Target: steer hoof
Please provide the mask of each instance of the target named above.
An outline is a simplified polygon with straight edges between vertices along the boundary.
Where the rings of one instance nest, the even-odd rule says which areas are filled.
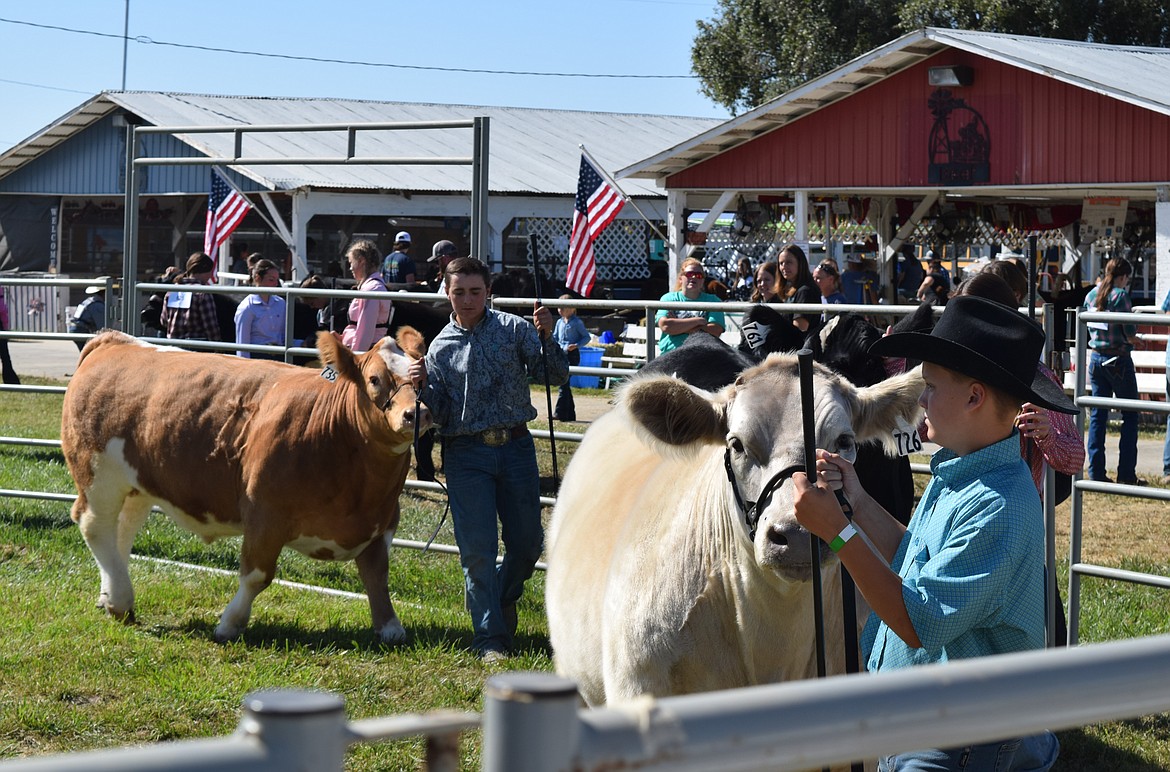
[[[221,622],[217,627],[214,634],[214,639],[217,643],[224,644],[239,638],[244,630],[233,625],[228,625]]]
[[[386,645],[400,645],[406,642],[407,635],[404,628],[398,619],[394,619],[383,626],[378,632],[380,642]]]
[[[133,607],[125,609],[118,607],[112,603],[107,593],[102,593],[99,597],[96,604],[98,608],[106,610],[111,617],[126,624],[132,624],[136,622],[135,614]]]

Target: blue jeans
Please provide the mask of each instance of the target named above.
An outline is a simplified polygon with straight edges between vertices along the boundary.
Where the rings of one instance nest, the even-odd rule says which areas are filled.
[[[1127,354],[1116,357],[1109,366],[1103,363],[1113,357],[1093,352],[1090,358],[1089,376],[1093,397],[1128,399],[1138,399],[1135,370],[1132,358]],[[1106,476],[1106,463],[1105,444],[1109,410],[1105,408],[1091,408],[1087,444],[1090,480],[1104,480]],[[1123,411],[1116,480],[1128,482],[1136,481],[1137,443],[1137,412]]]
[[[570,381],[566,380],[564,384],[559,387],[558,397],[554,411],[554,416],[557,420],[568,421],[576,421],[576,416],[574,399],[571,390]],[[580,351],[576,349],[567,353],[567,359],[570,366],[576,366],[580,364]]]
[[[1164,447],[1163,464],[1163,474],[1170,477],[1170,414],[1167,414],[1166,425],[1167,430]],[[1166,374],[1167,380],[1166,393],[1168,402],[1170,399],[1170,367],[1167,367]]]
[[[478,652],[493,649],[507,651],[513,642],[502,616],[502,608],[517,602],[543,548],[543,531],[539,498],[539,475],[532,436],[525,435],[497,447],[489,447],[476,437],[460,436],[445,438],[445,466],[456,541],[464,574],[466,595],[474,632],[472,648]],[[505,551],[503,562],[497,568],[496,561],[501,533]],[[501,529],[497,530],[497,512]]]
[[[556,420],[567,421],[576,421],[575,402],[568,381],[558,389],[558,396],[554,410],[554,416]]]
[[[881,758],[878,763],[878,772],[948,772],[955,771],[984,772],[1044,772],[1053,765],[1059,753],[1059,743],[1053,733],[1045,732],[1035,736],[949,749],[935,749],[918,751]]]

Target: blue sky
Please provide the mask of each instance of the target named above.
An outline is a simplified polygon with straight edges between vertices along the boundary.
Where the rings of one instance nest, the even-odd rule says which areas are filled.
[[[202,0],[190,3],[130,1],[126,89],[262,96],[307,96],[652,113],[720,118],[730,115],[700,94],[696,78],[648,79],[481,74],[349,65],[195,50],[170,44],[338,60],[465,69],[600,74],[690,76],[690,49],[698,20],[712,18],[716,0],[500,0],[496,2],[445,0],[404,3],[397,0],[330,0],[308,3],[279,0]],[[0,69],[0,152],[21,141],[101,91],[122,88],[125,0],[43,0],[38,2],[0,2]],[[40,28],[18,22],[82,30],[99,35]]]

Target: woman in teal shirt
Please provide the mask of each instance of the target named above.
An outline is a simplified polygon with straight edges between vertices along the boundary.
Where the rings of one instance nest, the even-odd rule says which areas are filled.
[[[662,310],[656,313],[656,323],[662,334],[658,342],[659,353],[665,353],[679,347],[691,333],[701,331],[716,336],[723,334],[726,323],[724,314],[720,311]],[[679,290],[662,295],[660,302],[719,303],[721,298],[703,291],[705,275],[702,263],[692,257],[683,261],[679,277]]]

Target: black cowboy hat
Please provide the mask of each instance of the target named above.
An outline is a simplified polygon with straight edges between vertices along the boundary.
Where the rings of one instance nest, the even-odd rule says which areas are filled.
[[[869,350],[871,354],[890,357],[905,357],[936,364],[974,378],[1034,404],[1063,413],[1076,414],[1078,410],[1065,394],[1062,388],[1040,372],[1037,366],[1043,351],[1044,334],[1039,326],[1012,308],[974,295],[952,298],[931,333],[915,332],[892,334],[874,343]]]

